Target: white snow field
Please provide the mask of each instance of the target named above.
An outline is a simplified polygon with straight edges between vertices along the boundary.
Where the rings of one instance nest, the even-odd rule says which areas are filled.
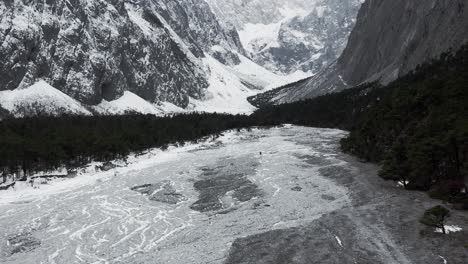
[[[123,115],[127,113],[138,113],[142,114],[163,115],[176,112],[177,113],[184,112],[184,110],[170,103],[166,102],[160,105],[152,104],[135,94],[126,90],[123,95],[119,98],[115,100],[111,101],[103,100],[99,105],[90,107],[99,114],[104,115]]]
[[[33,116],[43,113],[55,116],[63,114],[86,115],[92,115],[81,103],[43,81],[39,81],[28,88],[3,91],[0,91],[0,105],[14,115],[18,117]]]
[[[339,130],[287,127],[247,132],[228,132],[215,141],[178,148],[172,148],[165,152],[154,150],[138,158],[131,159],[128,167],[117,168],[110,171],[85,174],[69,180],[54,182],[36,189],[9,190],[0,193],[0,264],[35,263],[222,263],[235,239],[270,230],[299,226],[312,221],[327,213],[349,205],[347,190],[319,174],[319,168],[333,165],[347,166],[346,162],[336,157],[337,141],[347,133]],[[240,182],[248,185],[252,192],[235,193],[239,190],[218,193],[220,205],[217,209],[192,210],[199,199],[201,182],[208,177],[224,177],[225,173],[243,177]],[[169,180],[177,192],[185,197],[179,204],[173,204],[154,201],[130,188],[139,185],[152,184]],[[304,155],[323,158],[328,161],[320,166],[311,166],[302,159]],[[313,144],[301,144],[303,138],[313,139]],[[326,197],[335,197],[333,201]]]
[[[227,66],[221,63],[212,57],[207,55],[204,62],[210,74],[209,86],[205,92],[205,97],[201,100],[196,100],[191,98],[187,111],[216,113],[241,114],[251,114],[256,108],[249,103],[247,99],[248,97],[297,81],[307,76],[295,74],[284,76],[273,73],[255,63],[246,57],[239,55],[241,64],[233,66]]]

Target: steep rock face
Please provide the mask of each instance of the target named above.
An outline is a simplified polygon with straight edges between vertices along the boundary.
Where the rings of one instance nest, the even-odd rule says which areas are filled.
[[[316,73],[337,59],[345,47],[349,35],[354,25],[356,16],[362,1],[358,0],[290,0],[286,1],[268,0],[241,1],[237,0],[208,0],[215,13],[227,23],[233,23],[240,31],[240,35],[243,45],[250,54],[252,59],[259,64],[274,72],[284,74],[291,74],[298,71],[310,74]]]
[[[436,0],[414,1],[397,0],[393,1],[375,0],[368,0],[364,5],[359,15],[360,19],[356,28],[350,37],[349,44],[339,61],[338,65],[343,77],[347,84],[354,85],[367,81],[381,79],[385,84],[407,73],[419,64],[433,58],[450,49],[456,49],[468,41],[468,2],[464,0]]]
[[[416,1],[397,0],[393,1],[377,0],[367,0],[359,12],[356,25],[350,36],[347,46],[339,60],[324,69],[317,75],[305,81],[275,90],[251,99],[251,101],[259,101],[263,104],[267,102],[276,104],[291,102],[345,89],[368,81],[379,81],[385,84],[409,72],[419,64],[426,62],[438,56],[449,49],[455,50],[468,41],[468,3],[464,0],[438,0]]]
[[[211,11],[210,7],[207,2],[198,0],[152,0],[157,2],[156,7],[159,13],[168,23],[178,36],[182,38],[196,54],[200,54],[201,50],[213,56],[224,63],[231,65],[239,64],[239,59],[236,53],[246,55],[239,38],[236,28],[226,26],[221,24],[216,16]],[[222,47],[226,52],[220,53],[218,49],[212,47]]]
[[[254,53],[254,60],[260,64],[276,72],[291,73],[297,71],[316,73],[336,60],[341,54],[346,46],[347,40],[356,20],[355,19],[360,6],[360,1],[352,0],[328,0],[330,1],[317,2],[315,7],[307,16],[298,16],[283,22],[280,27],[277,41],[271,45],[261,48]]]
[[[216,15],[223,20],[230,23],[240,30],[242,30],[246,24],[263,24],[265,25],[279,22],[290,14],[297,15],[311,10],[311,5],[317,0],[206,0],[210,5]]]
[[[120,96],[126,91],[130,91],[150,102],[170,102],[182,107],[187,107],[190,98],[200,99],[208,86],[209,72],[202,63],[205,51],[210,51],[212,46],[217,45],[224,47],[228,50],[243,51],[235,34],[222,28],[204,1],[188,0],[160,0],[138,1],[110,0],[74,0],[70,1],[60,0],[37,1],[19,0],[7,0],[0,3],[0,57],[5,58],[0,66],[0,90],[9,90],[25,88],[41,79],[81,102],[87,104],[97,104],[104,99],[110,101]],[[220,58],[236,58],[231,54],[219,54]]]

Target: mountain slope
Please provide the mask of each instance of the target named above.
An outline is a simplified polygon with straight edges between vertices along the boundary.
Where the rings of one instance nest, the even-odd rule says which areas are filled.
[[[349,136],[342,141],[342,149],[367,161],[382,163],[380,175],[385,179],[398,181],[406,189],[431,190],[432,197],[445,200],[453,204],[455,208],[468,208],[468,196],[466,192],[466,185],[468,170],[468,89],[468,43],[455,53],[445,53],[438,59],[419,66],[413,71],[384,86],[378,83],[367,83],[350,89],[297,102],[263,107],[250,117],[254,120],[268,124],[282,124],[287,123],[306,126],[339,128],[350,131]]]
[[[337,91],[369,81],[379,81],[385,84],[409,72],[418,65],[436,57],[449,49],[455,50],[468,41],[468,8],[465,0],[450,1],[446,0],[411,1],[399,0],[394,1],[374,0],[367,0],[363,5],[358,16],[356,26],[350,36],[347,47],[336,63],[332,64],[307,81],[271,92],[267,95],[258,95],[269,102],[275,104],[295,101]]]
[[[240,30],[242,30],[246,24],[262,24],[266,25],[279,22],[288,16],[296,16],[302,14],[306,14],[313,9],[313,5],[318,0],[238,0],[206,0],[210,5],[214,13],[223,20],[230,23]]]
[[[156,11],[156,1],[141,1],[137,2],[100,0],[96,1],[79,0],[75,1],[60,0],[41,2],[22,1],[1,1],[0,12],[4,14],[0,22],[0,56],[7,59],[0,67],[0,90],[9,90],[26,87],[32,84],[38,79],[42,79],[74,98],[86,104],[98,104],[102,99],[113,100],[128,89],[149,101],[169,101],[182,106],[187,105],[189,96],[199,97],[203,88],[207,86],[207,80],[198,58],[202,54],[188,48],[183,41],[178,41]]]
[[[91,115],[91,112],[86,109],[82,104],[60,91],[49,85],[45,81],[41,81],[25,89],[18,89],[10,91],[0,91],[0,106],[5,109],[10,113],[18,117],[24,117],[41,115],[45,114],[47,115],[58,116],[63,114],[74,115]]]
[[[63,0],[32,2],[25,0],[0,2],[0,13],[5,14],[0,17],[0,57],[5,58],[0,67],[0,91],[9,91],[26,88],[42,80],[86,106],[95,106],[103,102],[116,101],[128,91],[151,104],[172,104],[185,109],[191,100],[204,100],[206,89],[210,87],[211,69],[204,58],[209,55],[229,67],[236,67],[245,53],[236,30],[221,24],[205,1],[191,0],[154,0],[144,1],[100,0],[96,1],[84,0],[69,1]],[[237,89],[236,83],[224,85],[224,89]]]
[[[347,39],[354,25],[356,16],[362,1],[358,0],[320,0],[308,1],[304,0],[274,1],[259,0],[251,1],[217,0],[208,0],[215,13],[227,23],[234,24],[239,30],[240,39],[244,47],[250,54],[254,61],[274,72],[284,74],[290,74],[302,71],[305,78],[319,71],[330,63],[336,60],[346,46]]]
[[[126,91],[121,97],[115,100],[109,102],[104,99],[99,105],[90,107],[96,112],[101,115],[119,115],[135,113],[159,115],[163,114],[163,112],[158,110],[155,105],[153,105],[147,101],[133,93],[128,91]]]

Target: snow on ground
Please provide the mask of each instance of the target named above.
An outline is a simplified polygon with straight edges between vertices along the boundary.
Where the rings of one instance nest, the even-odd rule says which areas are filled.
[[[33,116],[40,114],[45,114],[57,116],[62,114],[91,115],[90,109],[100,115],[122,115],[128,113],[135,113],[159,115],[190,112],[213,112],[235,114],[250,114],[256,109],[247,101],[248,97],[309,77],[308,73],[300,72],[285,76],[273,73],[244,56],[240,55],[240,64],[232,66],[226,66],[207,54],[204,63],[210,75],[209,86],[205,92],[205,96],[202,100],[190,99],[190,105],[186,110],[167,102],[156,104],[149,102],[129,91],[125,91],[121,97],[112,101],[103,100],[97,105],[84,105],[43,81],[39,82],[28,88],[0,92],[0,105],[17,117]],[[222,47],[214,47],[219,50]]]
[[[443,256],[439,256],[439,257],[443,262],[443,264],[448,264],[448,262]]]
[[[296,17],[305,17],[316,7],[317,3],[313,1],[308,3],[308,8],[304,8],[304,6],[289,2],[285,2],[282,7],[279,8],[282,18],[281,20],[273,22],[269,24],[262,24],[246,23],[239,32],[239,36],[244,48],[250,52],[259,52],[264,49],[271,47],[280,47],[278,42],[281,25],[285,22]]]
[[[236,114],[250,114],[256,109],[246,99],[251,96],[307,77],[306,73],[298,73],[287,76],[278,75],[269,71],[240,54],[241,64],[233,66],[226,66],[209,55],[203,60],[210,74],[210,84],[206,91],[205,96],[202,100],[191,99],[189,109],[183,109],[167,102],[156,104],[149,102],[129,91],[125,91],[121,97],[112,101],[103,100],[100,104],[94,106],[84,105],[67,95],[49,85],[43,80],[26,89],[18,89],[11,91],[0,91],[0,105],[18,117],[41,114],[47,114],[56,116],[62,114],[91,115],[90,109],[100,115],[122,115],[128,113],[135,113],[161,115],[176,113],[197,112],[212,112]]]
[[[145,114],[162,115],[163,113],[161,109],[157,109],[154,105],[135,94],[126,90],[123,95],[119,98],[113,101],[107,102],[109,101],[103,100],[98,106],[92,106],[93,109],[100,114],[105,115],[122,115],[126,113],[138,113]]]
[[[250,52],[257,52],[261,48],[260,50],[270,47],[279,47],[278,39],[281,26],[284,21],[279,21],[281,22],[266,25],[264,24],[255,24],[249,23],[245,25],[243,29],[239,31],[239,35],[241,42],[246,50]]]
[[[0,253],[0,262],[5,264],[54,263],[154,263],[155,258],[161,263],[222,263],[234,239],[270,230],[299,226],[319,218],[324,214],[348,206],[349,200],[346,189],[323,176],[318,172],[321,167],[347,165],[335,155],[337,141],[347,133],[335,130],[289,127],[247,132],[228,132],[219,141],[170,148],[167,152],[153,150],[142,156],[130,157],[128,167],[117,168],[106,172],[94,172],[90,171],[74,178],[44,185],[39,189],[0,192]],[[221,166],[235,169],[234,173],[242,175],[259,189],[258,196],[246,201],[237,200],[230,192],[223,198],[223,213],[194,211],[190,208],[199,198],[200,193],[193,186],[205,172],[214,171]],[[187,199],[179,204],[170,204],[149,200],[147,196],[131,190],[135,186],[156,183],[170,180],[175,189]],[[326,163],[312,167],[300,158],[303,154],[326,158]],[[311,140],[315,143],[311,145],[301,143],[304,139]],[[212,177],[223,177],[224,173],[216,174]],[[302,191],[296,191],[299,185]],[[333,196],[333,200],[325,198]]]
[[[233,67],[234,72],[239,78],[259,87],[265,88],[261,91],[256,92],[264,92],[290,83],[295,82],[300,80],[312,76],[308,73],[298,71],[292,74],[288,75],[282,75],[276,74],[257,64],[244,56],[240,56],[241,63],[238,65]]]
[[[335,238],[337,242],[340,246],[341,247],[343,248],[344,246],[340,238],[341,237],[335,236]]]
[[[156,148],[148,150],[145,154],[132,154],[127,157],[126,162],[119,160],[113,161],[114,164],[123,165],[111,171],[102,171],[97,168],[104,164],[101,162],[93,162],[88,164],[79,170],[76,177],[72,178],[66,178],[55,180],[37,188],[32,188],[30,184],[17,182],[14,188],[9,189],[5,191],[0,191],[0,206],[8,204],[14,203],[20,200],[32,201],[42,199],[46,196],[59,194],[107,180],[117,174],[125,174],[135,170],[141,170],[158,164],[163,162],[167,162],[177,157],[178,154],[209,146],[220,143],[226,144],[237,140],[234,136],[234,132],[228,131],[215,141],[208,141],[197,144],[187,144],[182,147],[171,146],[165,151]],[[55,175],[66,175],[67,169],[60,169],[60,170],[49,172],[38,172],[32,176]]]
[[[248,114],[254,111],[256,109],[247,100],[248,97],[256,94],[259,92],[248,88],[242,83],[240,78],[233,73],[229,68],[210,56],[207,56],[204,60],[205,64],[209,67],[210,73],[209,86],[205,92],[205,97],[201,100],[191,99],[188,111],[211,112],[239,114]]]
[[[412,232],[418,225],[419,213],[408,213],[409,208],[419,208],[428,202],[422,193],[405,192],[404,196],[391,183],[386,184],[376,176],[376,166],[363,165],[338,152],[339,142],[348,133],[337,130],[309,128],[288,125],[281,128],[224,133],[221,138],[181,147],[172,147],[166,152],[154,148],[141,155],[133,155],[128,158],[128,166],[119,167],[106,172],[94,170],[99,163],[90,164],[78,177],[49,183],[37,189],[8,190],[0,193],[0,264],[62,263],[155,263],[175,264],[240,263],[227,261],[233,251],[254,248],[241,259],[251,263],[268,263],[254,261],[257,253],[260,258],[274,256],[280,247],[282,252],[294,252],[292,256],[309,260],[328,260],[332,263],[391,263],[463,263],[465,248],[420,238],[419,232]],[[131,187],[167,182],[185,199],[177,204],[172,204],[150,199],[147,195],[132,191]],[[221,208],[202,212],[193,209],[193,205],[214,195],[221,204]],[[240,183],[248,183],[247,188],[238,188],[239,194],[231,191],[219,194],[229,180],[226,176],[239,177]],[[389,220],[388,213],[411,217],[402,224]],[[466,222],[454,215],[452,219],[461,224]],[[208,191],[203,196],[200,190],[204,185]],[[407,207],[395,206],[395,198],[399,205],[409,203]],[[123,160],[114,163],[124,165]]]
[[[91,113],[80,103],[74,99],[43,81],[40,81],[27,88],[3,91],[0,91],[0,105],[11,113],[18,117],[22,117],[44,113],[56,116],[61,114],[84,115],[91,115]]]
[[[312,0],[307,1],[307,5],[308,4],[307,8],[304,8],[304,6],[286,2],[280,9],[280,11],[283,17],[287,18],[291,18],[299,16],[302,17],[307,16],[311,11],[317,4],[318,1]]]
[[[156,109],[158,109],[159,112],[166,114],[171,114],[184,113],[188,112],[186,110],[171,103],[167,102],[160,102],[159,104],[155,105]]]
[[[153,104],[145,100],[132,92],[127,91],[118,99],[111,101],[104,100],[99,104],[95,106],[88,106],[81,103],[43,81],[40,81],[27,88],[4,91],[0,91],[0,106],[19,118],[29,116],[34,116],[40,114],[45,114],[55,116],[66,114],[75,115],[93,115],[88,109],[92,109],[97,113],[101,115],[122,115],[128,113],[138,113],[145,114],[162,115],[174,113],[183,113],[185,110],[167,102],[162,102],[159,104]]]
[[[309,76],[305,73],[298,72],[294,74],[286,76],[278,75],[267,70],[244,56],[239,55],[241,62],[235,66],[226,66],[209,55],[203,60],[209,69],[210,73],[209,87],[206,91],[205,97],[201,100],[191,99],[187,111],[204,112],[212,112],[236,114],[247,114],[251,113],[256,109],[247,100],[248,97],[294,82]]]
[[[463,229],[457,226],[453,225],[445,225],[446,234],[458,232],[461,232]],[[438,233],[443,233],[443,230],[440,228],[436,228],[435,232]]]
[[[246,23],[243,28],[239,32],[239,37],[245,49],[250,52],[260,52],[265,49],[280,46],[278,42],[280,32],[282,24],[295,17],[305,17],[315,8],[316,2],[311,2],[307,9],[302,6],[298,6],[291,3],[286,2],[283,6],[279,8],[282,18],[281,20],[268,24],[262,24]]]

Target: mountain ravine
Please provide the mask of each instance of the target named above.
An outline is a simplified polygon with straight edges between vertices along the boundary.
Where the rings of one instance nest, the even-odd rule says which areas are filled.
[[[342,52],[346,45],[348,37],[355,23],[357,13],[362,3],[362,0],[290,0],[286,1],[270,0],[240,1],[234,0],[208,0],[214,12],[225,23],[235,25],[239,30],[239,35],[244,47],[255,62],[276,73],[285,74],[301,73],[305,76],[309,76],[319,71],[337,59]]]
[[[253,101],[265,103],[277,103],[291,102],[349,88],[365,82],[376,81],[386,84],[414,69],[417,65],[428,61],[451,49],[455,50],[468,41],[468,3],[464,0],[438,0],[416,1],[397,0],[393,1],[377,0],[367,0],[360,9],[355,27],[350,36],[347,46],[337,62],[332,64],[310,79],[263,94],[258,95]]]

